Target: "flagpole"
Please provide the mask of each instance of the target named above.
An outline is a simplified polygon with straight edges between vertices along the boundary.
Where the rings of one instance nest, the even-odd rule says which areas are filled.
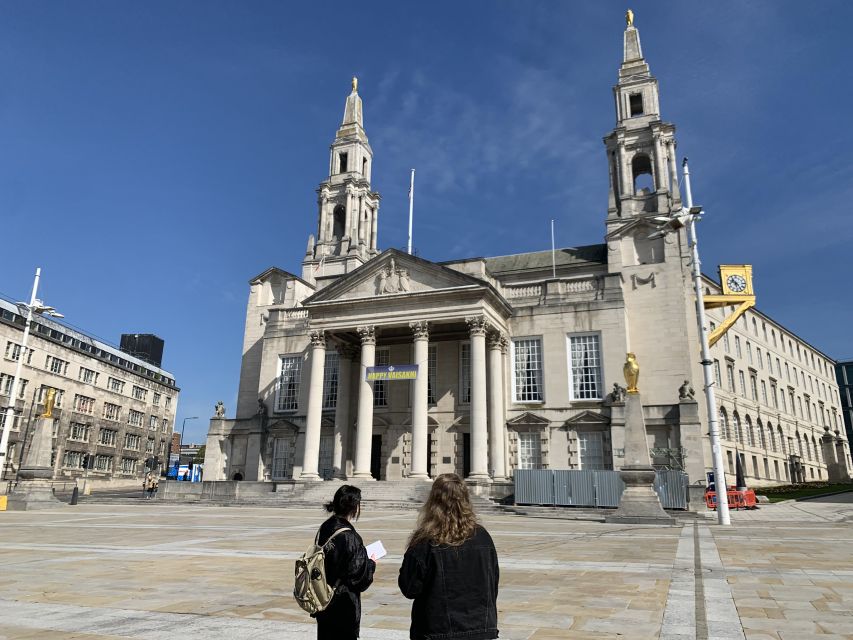
[[[412,255],[413,216],[413,206],[414,188],[415,170],[414,167],[411,171],[409,198],[409,209],[408,232],[408,254]]]
[[[555,250],[554,227],[554,219],[551,219],[551,233],[552,255],[552,272],[553,278],[556,278],[556,265]]]

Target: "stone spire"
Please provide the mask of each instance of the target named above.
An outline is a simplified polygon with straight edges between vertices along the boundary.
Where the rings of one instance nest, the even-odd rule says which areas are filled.
[[[362,101],[358,93],[358,78],[352,77],[352,90],[347,98],[345,106],[345,110],[341,128],[338,133],[337,137],[341,137],[341,131],[349,125],[356,125],[363,130],[363,124]]]

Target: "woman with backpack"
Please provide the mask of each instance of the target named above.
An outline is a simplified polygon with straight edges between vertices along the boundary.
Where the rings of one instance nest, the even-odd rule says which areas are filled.
[[[413,600],[410,633],[410,640],[425,640],[429,638],[476,640],[490,640],[498,638],[496,599],[498,594],[499,570],[496,548],[486,529],[477,523],[466,484],[455,474],[442,474],[435,479],[429,496],[421,511],[416,528],[410,538],[400,571],[398,584],[403,596]]]
[[[332,501],[325,505],[325,509],[333,514],[321,525],[317,538],[317,544],[323,546],[325,551],[325,573],[326,583],[335,588],[335,594],[326,609],[311,615],[317,620],[317,640],[354,640],[359,637],[361,610],[361,594],[372,584],[376,562],[369,558],[362,539],[353,526],[360,514],[361,490],[351,485],[343,485],[336,492]]]

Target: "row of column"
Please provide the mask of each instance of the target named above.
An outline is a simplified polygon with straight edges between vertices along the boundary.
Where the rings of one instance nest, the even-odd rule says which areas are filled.
[[[466,317],[471,341],[470,353],[471,381],[470,416],[471,471],[468,477],[473,480],[506,479],[506,468],[504,450],[504,411],[503,358],[508,342],[505,335],[492,327],[483,316]],[[418,365],[418,374],[412,385],[412,438],[410,478],[428,479],[429,434],[428,425],[428,366],[429,322],[411,322],[414,363]],[[358,381],[358,407],[353,477],[365,480],[373,479],[370,468],[373,430],[373,384],[367,381],[366,369],[375,365],[376,332],[374,326],[362,326],[357,328],[361,343],[360,371]],[[326,345],[325,332],[311,332],[311,359],[302,480],[320,480],[318,471]],[[349,422],[349,383],[354,350],[343,347],[339,361],[338,394],[336,408],[333,465],[340,477],[344,477],[344,464]]]

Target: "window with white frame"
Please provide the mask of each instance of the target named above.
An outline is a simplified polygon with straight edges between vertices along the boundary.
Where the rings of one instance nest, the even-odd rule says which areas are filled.
[[[600,399],[602,395],[602,383],[600,339],[599,334],[581,334],[570,336],[570,351],[569,355],[570,361],[570,395],[572,400],[591,399]]]
[[[727,374],[728,390],[734,392],[735,390],[734,369],[732,365],[728,364],[727,367]]]
[[[146,453],[151,454],[153,454],[155,446],[155,439],[152,437],[148,437],[146,441]]]
[[[437,353],[436,345],[430,345],[428,348],[428,362],[427,373],[428,385],[427,402],[432,405],[436,404],[436,395],[435,397],[436,381]]]
[[[736,355],[738,358],[742,357],[741,346],[740,338],[739,336],[735,336],[735,349]]]
[[[134,385],[132,388],[132,397],[138,400],[145,401],[147,394],[147,389]]]
[[[165,408],[167,411],[170,410],[172,402],[172,397],[168,396],[166,396],[165,401]]]
[[[169,420],[165,418],[163,418],[161,424],[161,430],[163,433],[167,433],[169,429]]]
[[[117,405],[110,403],[104,402],[103,418],[109,420],[118,421],[120,417],[121,407]]]
[[[131,409],[128,414],[128,424],[135,426],[143,426],[144,422],[144,413],[142,412]]]
[[[10,396],[13,382],[14,376],[10,374],[0,374],[0,394]],[[29,381],[25,379],[19,378],[17,398],[24,398],[26,389]]]
[[[762,404],[770,406],[768,404],[767,389],[766,384],[764,380],[762,380],[761,383],[761,400]]]
[[[747,396],[746,392],[745,377],[743,370],[739,370],[738,375],[740,387],[740,393],[743,398]]]
[[[721,372],[720,364],[719,360],[714,359],[714,370],[716,383],[718,387],[722,387]]]
[[[108,380],[107,388],[111,391],[118,393],[123,393],[125,382],[113,377],[109,377]]]
[[[518,435],[518,469],[540,469],[542,464],[541,459],[541,438],[539,432],[520,432]]]
[[[149,430],[156,430],[157,428],[157,421],[158,419],[156,415],[150,415],[149,418]]]
[[[161,398],[161,394],[159,393],[154,393],[153,395],[152,402],[153,406],[158,407],[159,407]]]
[[[756,351],[757,361],[759,369],[763,369],[764,366],[762,352],[760,348],[757,348]]]
[[[471,397],[471,347],[470,342],[463,342],[458,344],[460,348],[459,355],[459,396],[461,404],[469,404]]]
[[[82,452],[66,450],[63,456],[62,466],[65,468],[76,469],[83,469],[85,453]]]
[[[5,354],[5,358],[14,361],[18,361],[20,358],[22,350],[22,345],[8,340],[6,347]],[[33,356],[33,349],[27,348],[26,364],[31,364],[32,354]]]
[[[116,446],[116,441],[117,431],[111,429],[101,428],[99,432],[98,444],[108,446]]]
[[[54,356],[48,355],[46,358],[45,368],[52,373],[60,375],[64,375],[66,372],[69,364],[67,361],[57,358]]]
[[[164,455],[165,451],[165,445],[166,445],[165,441],[161,440],[158,446],[158,455],[162,457]]]
[[[96,470],[101,471],[112,471],[113,467],[113,457],[106,455],[100,454],[95,456],[95,462],[94,466]]]
[[[753,364],[753,354],[752,347],[751,343],[748,341],[746,342],[748,363],[751,365]]]
[[[125,439],[124,448],[129,449],[138,450],[141,443],[141,436],[134,434],[127,433],[129,434],[125,434]]]
[[[758,396],[757,379],[755,375],[750,375],[751,399],[757,402],[758,400]]]
[[[541,338],[522,338],[512,340],[512,351],[514,378],[513,395],[513,402],[543,402],[543,366]]]
[[[728,333],[724,333],[723,336],[724,349],[726,353],[730,353],[730,343]]]
[[[70,428],[69,439],[72,440],[82,442],[88,442],[90,434],[90,426],[82,423],[74,422],[70,422]]]
[[[136,470],[137,460],[130,458],[122,458],[121,465],[121,469],[122,473],[129,474],[134,474]]]
[[[337,401],[339,378],[339,356],[337,352],[331,352],[327,351],[325,355],[323,386],[323,409],[333,409],[337,406]]]
[[[378,380],[374,382],[374,407],[384,407],[388,406],[388,380]],[[390,349],[386,347],[381,348],[376,348],[375,353],[375,366],[386,366],[390,365]]]
[[[290,439],[288,438],[276,438],[274,441],[273,454],[272,479],[277,480],[289,478],[292,474],[293,459],[294,457]]]
[[[79,372],[79,381],[89,384],[97,384],[98,373],[93,370],[86,368],[81,366]]]
[[[86,414],[94,414],[95,399],[78,394],[75,394],[74,406],[73,409],[74,411]]]
[[[602,433],[598,432],[578,432],[579,468],[586,470],[607,469],[604,461],[603,440]]]
[[[281,356],[279,363],[279,372],[276,392],[275,409],[277,412],[290,411],[294,411],[298,409],[298,399],[301,374],[301,368],[302,360],[301,356]],[[167,404],[169,399],[167,396]]]

